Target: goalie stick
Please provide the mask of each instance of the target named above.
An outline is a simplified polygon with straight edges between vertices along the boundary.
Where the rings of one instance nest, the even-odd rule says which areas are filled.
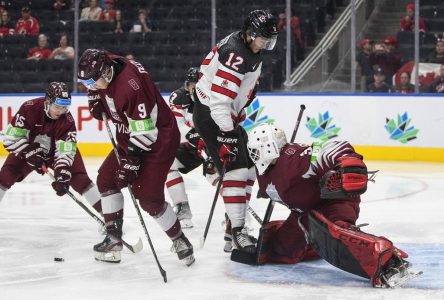
[[[97,216],[81,201],[70,191],[68,189],[67,194],[69,196],[86,212],[95,220],[102,226],[106,224]],[[133,245],[130,244],[126,242],[122,239],[122,242],[131,252],[136,253],[140,252],[143,248],[143,243],[139,236],[139,239],[137,243]],[[42,169],[51,179],[51,180],[55,181],[55,179],[52,173],[51,173],[43,164]]]
[[[262,224],[259,235],[255,254],[248,253],[234,249],[231,254],[231,260],[237,262],[252,265],[258,265],[259,259],[263,244],[263,240],[264,226],[269,222],[274,208],[275,202],[271,199],[270,199]],[[300,104],[300,109],[292,135],[290,143],[293,143],[295,139],[302,117],[303,113],[306,108],[304,104]]]
[[[139,218],[139,220],[143,229],[150,246],[152,252],[159,270],[163,279],[166,284],[167,280],[167,276],[166,272],[162,267],[160,263],[155,250],[149,234],[142,215],[138,204],[136,199],[132,191],[131,185],[128,185],[128,190]],[[105,124],[106,129],[110,139],[113,146],[113,149],[117,159],[120,164],[120,157],[117,148],[117,144],[112,133],[106,117],[106,113],[102,111],[102,119]]]

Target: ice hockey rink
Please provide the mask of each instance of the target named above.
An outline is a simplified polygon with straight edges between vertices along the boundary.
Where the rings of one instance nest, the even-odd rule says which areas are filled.
[[[444,201],[443,196],[444,164],[401,162],[385,162],[367,161],[370,170],[380,169],[375,184],[371,184],[362,201],[359,223],[370,223],[362,229],[367,232],[388,237],[398,246],[408,252],[415,268],[424,271],[423,275],[414,279],[404,287],[395,289],[371,289],[368,280],[343,272],[322,261],[317,261],[291,265],[270,265],[255,267],[233,263],[223,251],[223,202],[219,199],[207,239],[203,248],[199,250],[199,240],[203,233],[215,191],[201,175],[200,168],[185,176],[195,227],[185,231],[195,248],[196,263],[188,268],[170,251],[171,242],[152,219],[145,212],[143,215],[160,262],[167,273],[168,282],[164,283],[157,267],[133,205],[126,191],[124,238],[128,243],[135,243],[140,236],[144,244],[143,252],[132,254],[124,248],[120,265],[94,261],[92,246],[104,239],[97,231],[98,224],[67,196],[58,198],[53,191],[48,177],[33,174],[9,190],[0,205],[0,300],[25,299],[175,299],[179,300],[194,299],[401,299],[444,299]],[[90,176],[95,179],[101,159],[86,158],[86,162]],[[262,217],[269,200],[253,199],[250,206]],[[272,219],[284,219],[288,213],[287,209],[277,204]],[[259,224],[250,217],[247,225],[253,229],[252,234],[257,236]],[[64,262],[55,262],[54,257],[62,257]]]

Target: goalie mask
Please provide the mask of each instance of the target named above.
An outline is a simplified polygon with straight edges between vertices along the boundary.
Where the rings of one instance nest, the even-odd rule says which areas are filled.
[[[49,118],[54,119],[54,115],[49,111],[51,106],[53,113],[56,112],[59,114],[63,114],[67,113],[71,104],[71,95],[68,87],[65,83],[61,82],[51,82],[46,90],[45,95],[44,109],[46,114]]]
[[[268,124],[261,124],[252,130],[248,135],[248,142],[247,146],[250,158],[252,159],[255,164],[258,171],[259,175],[263,174],[268,167],[272,162],[272,161],[280,156],[280,151],[287,143],[286,137],[284,131],[275,127],[274,125]]]

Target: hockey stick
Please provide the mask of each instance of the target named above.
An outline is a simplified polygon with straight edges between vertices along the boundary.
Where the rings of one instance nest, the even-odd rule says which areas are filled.
[[[209,229],[209,228],[218,198],[220,189],[221,188],[226,169],[226,161],[225,161],[221,172],[218,184],[216,188],[216,189],[212,205],[209,216],[207,221],[205,230],[203,236],[201,237],[199,247],[203,248]]]
[[[304,104],[301,104],[300,109],[292,135],[290,142],[291,143],[293,143],[295,139],[302,117],[303,113],[305,109],[306,108]],[[269,222],[269,220],[271,217],[272,212],[274,208],[274,201],[270,199],[270,202],[267,208],[262,225],[264,225]]]
[[[81,201],[70,191],[68,189],[67,193],[80,207],[102,226],[104,226],[105,225],[103,221],[98,217]],[[131,252],[136,253],[140,252],[143,248],[143,244],[141,239],[139,238],[138,242],[136,244],[132,245],[129,244],[123,240],[122,241],[122,242]],[[51,180],[55,181],[54,175],[45,167],[47,166],[42,165],[42,169],[51,179]]]
[[[143,228],[148,241],[152,252],[160,272],[162,276],[165,283],[167,282],[167,276],[166,272],[162,267],[160,263],[155,250],[146,226],[138,204],[132,191],[132,189],[131,185],[128,185],[128,190],[139,218],[139,220]],[[107,121],[106,115],[103,111],[102,115],[102,119],[105,124],[109,137],[113,146],[113,149],[117,159],[120,164],[120,158],[119,154],[117,150],[117,145],[109,125]]]
[[[254,218],[259,224],[263,224],[263,221],[255,211],[249,206],[248,205],[247,210]]]
[[[260,231],[257,243],[256,254],[252,254],[246,253],[233,248],[231,255],[231,260],[242,263],[253,265],[259,265],[259,260],[263,245],[263,234],[265,230],[264,226],[269,222],[274,208],[275,202],[271,198],[266,210]],[[294,142],[300,123],[303,113],[306,108],[304,104],[301,104],[300,109],[293,132],[290,143]]]
[[[292,136],[290,142],[291,143],[293,143],[295,139],[296,135],[297,132],[300,124],[300,122],[302,118],[303,113],[305,109],[306,108],[304,104],[301,104],[299,113],[295,127],[293,131]]]
[[[301,104],[300,109],[292,135],[290,142],[291,143],[293,143],[295,139],[302,117],[303,113],[305,109],[306,108],[304,104]],[[270,202],[267,208],[262,225],[264,225],[268,223],[271,217],[272,211],[273,211],[275,202],[271,199],[270,198]]]

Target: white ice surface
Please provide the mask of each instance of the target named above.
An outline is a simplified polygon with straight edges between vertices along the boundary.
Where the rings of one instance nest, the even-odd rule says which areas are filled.
[[[10,189],[0,204],[0,300],[25,299],[175,299],[179,300],[194,299],[361,299],[444,299],[444,201],[443,196],[444,164],[368,162],[369,169],[381,169],[375,184],[370,184],[368,191],[363,198],[359,223],[370,223],[365,231],[390,238],[395,244],[404,245],[410,252],[411,259],[425,273],[406,287],[393,290],[372,289],[368,281],[335,269],[322,261],[286,266],[249,267],[229,261],[229,255],[223,252],[223,203],[219,199],[205,246],[198,250],[199,240],[203,233],[214,194],[214,187],[210,187],[201,175],[200,168],[185,176],[195,227],[185,231],[195,248],[196,263],[190,267],[185,267],[170,250],[171,243],[155,222],[144,212],[144,218],[159,259],[168,276],[168,284],[163,282],[136,214],[132,202],[126,193],[124,232],[126,242],[134,243],[140,235],[144,244],[144,251],[135,255],[123,250],[121,264],[108,264],[94,261],[92,247],[104,238],[97,232],[97,223],[67,196],[58,198],[51,188],[47,177],[33,174]],[[265,211],[267,200],[253,200],[250,205],[262,217]],[[95,179],[100,159],[86,159],[91,178]],[[277,205],[272,219],[284,219],[288,213],[287,209]],[[254,229],[253,234],[257,235],[258,224],[251,218],[248,222]],[[54,257],[63,257],[65,262],[54,262]]]

